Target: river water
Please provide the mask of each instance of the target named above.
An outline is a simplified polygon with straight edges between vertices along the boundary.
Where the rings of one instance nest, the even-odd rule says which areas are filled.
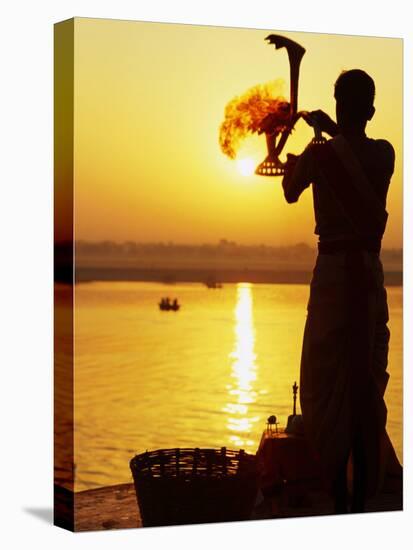
[[[292,411],[292,384],[298,382],[301,346],[309,289],[307,285],[257,285],[245,283],[223,285],[223,289],[209,289],[201,284],[191,283],[171,285],[136,282],[95,282],[76,285],[75,302],[75,398],[74,402],[75,436],[76,491],[131,481],[129,461],[134,454],[153,449],[175,447],[226,447],[255,453],[268,416],[274,413],[283,427]],[[388,291],[391,338],[389,361],[390,379],[386,394],[388,413],[388,431],[400,460],[402,460],[402,287],[390,287]],[[162,296],[177,297],[182,306],[179,312],[161,312],[157,304]]]

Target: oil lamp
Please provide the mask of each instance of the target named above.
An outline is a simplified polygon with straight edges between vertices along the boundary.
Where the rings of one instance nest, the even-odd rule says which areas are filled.
[[[255,171],[256,175],[271,176],[281,176],[285,174],[285,164],[279,158],[288,138],[297,122],[301,117],[305,117],[308,123],[313,126],[315,134],[313,141],[315,143],[323,143],[325,140],[322,136],[321,132],[316,125],[316,121],[311,121],[308,111],[297,111],[298,99],[298,94],[299,72],[301,60],[306,50],[302,46],[288,38],[278,35],[271,34],[265,38],[269,44],[274,44],[276,49],[286,47],[290,66],[290,103],[285,104],[289,110],[287,117],[280,116],[280,113],[270,113],[262,120],[260,125],[259,134],[265,133],[267,148],[267,157],[258,166]],[[276,141],[279,135],[278,144]]]

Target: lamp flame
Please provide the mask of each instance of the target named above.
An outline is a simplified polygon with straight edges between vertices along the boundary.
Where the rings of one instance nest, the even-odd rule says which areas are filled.
[[[231,159],[235,158],[242,142],[249,134],[268,132],[267,126],[269,121],[271,125],[271,134],[276,135],[285,130],[290,119],[290,105],[285,98],[279,95],[283,84],[282,80],[277,80],[252,87],[243,94],[232,99],[225,107],[225,117],[220,127],[219,141],[222,152]]]

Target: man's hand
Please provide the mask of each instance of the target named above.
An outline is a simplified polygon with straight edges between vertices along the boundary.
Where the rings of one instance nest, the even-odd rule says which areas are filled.
[[[324,111],[320,110],[316,110],[304,115],[303,116],[304,120],[311,126],[318,126],[321,132],[324,132],[328,134],[332,137],[338,134],[338,126]]]

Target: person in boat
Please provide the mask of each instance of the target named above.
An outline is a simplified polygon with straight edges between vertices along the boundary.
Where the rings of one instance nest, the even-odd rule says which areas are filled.
[[[172,303],[172,308],[174,309],[178,309],[179,307],[177,299],[175,298]]]
[[[365,71],[354,69],[342,73],[336,81],[334,90],[337,124],[323,111],[312,111],[307,121],[316,124],[333,138],[323,143],[311,143],[300,156],[289,155],[283,180],[284,195],[288,203],[295,203],[306,188],[312,184],[315,219],[318,238],[318,255],[312,278],[303,341],[300,374],[300,399],[305,431],[316,453],[333,495],[337,514],[347,512],[347,465],[351,454],[353,467],[352,512],[363,512],[366,496],[378,492],[383,472],[383,446],[387,436],[385,429],[387,412],[384,400],[384,395],[389,376],[386,370],[389,339],[387,299],[379,253],[387,219],[386,198],[394,167],[395,155],[392,145],[387,140],[367,138],[364,128],[374,115],[375,83]]]

